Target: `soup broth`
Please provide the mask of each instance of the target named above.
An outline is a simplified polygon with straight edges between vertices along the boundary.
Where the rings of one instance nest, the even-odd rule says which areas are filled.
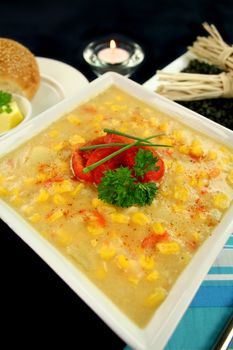
[[[52,124],[45,130],[17,149],[3,157],[0,162],[0,196],[32,225],[44,237],[84,273],[132,320],[140,327],[144,327],[149,321],[156,309],[165,299],[176,280],[203,242],[207,239],[230,205],[233,197],[233,157],[232,150],[186,126],[170,116],[130,96],[116,87],[112,86],[89,101],[84,103]],[[75,179],[70,168],[70,160],[72,152],[87,142],[105,134],[102,128],[109,128],[140,137],[147,137],[156,133],[164,134],[151,141],[172,146],[171,148],[157,148],[156,150],[165,163],[165,173],[158,185],[158,192],[152,204],[144,207],[133,206],[125,209],[110,205],[99,199],[96,186]]]

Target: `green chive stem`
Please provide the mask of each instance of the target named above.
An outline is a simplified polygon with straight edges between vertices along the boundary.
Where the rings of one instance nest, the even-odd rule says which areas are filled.
[[[101,165],[107,161],[133,146],[137,146],[138,145],[138,141],[135,142],[130,144],[128,144],[120,149],[103,158],[97,162],[94,163],[88,166],[83,169],[83,172],[86,173],[91,172],[89,171],[93,170],[100,165]]]
[[[140,141],[146,142],[151,139],[155,137],[163,136],[165,135],[164,133],[160,134],[153,135],[147,138],[141,138],[128,134],[124,133],[114,130],[106,128],[104,128],[103,131],[107,133],[114,134],[127,137],[133,139]],[[147,142],[150,143],[149,141]]]
[[[88,146],[83,147],[79,148],[79,149],[83,151],[99,149],[100,148],[116,147],[120,147],[125,146],[130,144],[124,143],[110,143],[108,144],[100,144]],[[149,147],[153,146],[160,147],[172,147],[171,145],[157,144],[149,143],[151,144],[145,143],[141,143],[139,142],[137,146]]]
[[[141,138],[137,137],[127,134],[110,129],[105,128],[103,131],[109,133],[128,137],[136,140],[138,140],[134,142],[129,144],[124,144],[124,147],[116,151],[96,162],[84,168],[82,172],[87,173],[93,170],[97,167],[128,149],[134,146],[153,146],[151,145],[166,147],[172,147],[169,145],[162,145],[152,144],[149,140],[155,137],[162,136],[165,134],[161,134],[153,135],[149,137],[145,138]],[[90,146],[80,148],[82,150],[87,150],[87,148],[88,147],[90,147],[88,149],[93,149],[100,148],[99,145],[94,145]],[[110,147],[111,144],[105,144],[108,145],[103,147]],[[95,148],[92,147],[94,146]]]

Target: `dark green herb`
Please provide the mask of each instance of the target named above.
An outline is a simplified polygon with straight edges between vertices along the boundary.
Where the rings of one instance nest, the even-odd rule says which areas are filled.
[[[222,72],[222,70],[216,66],[214,65],[209,64],[205,62],[194,59],[195,60],[191,60],[188,66],[181,71],[184,72],[191,73],[210,74],[218,74]]]
[[[151,151],[141,149],[137,153],[135,158],[135,162],[134,171],[136,177],[133,177],[132,170],[127,167],[120,167],[114,170],[109,170],[105,171],[102,179],[98,186],[98,197],[102,200],[108,203],[121,207],[126,208],[135,205],[141,206],[150,205],[155,197],[157,190],[157,186],[154,182],[142,183],[137,179],[145,174],[145,169],[152,170],[152,169],[159,170],[155,165],[158,160],[155,156],[154,158]],[[142,164],[138,163],[142,161]]]
[[[159,167],[155,165],[158,161],[158,158],[154,156],[152,152],[147,150],[139,149],[136,155],[135,160],[135,164],[134,168],[135,174],[137,177],[143,177],[143,175],[149,171],[153,170],[155,171],[159,170]]]
[[[226,127],[233,130],[233,98],[227,99],[229,98],[219,98],[217,99],[210,99],[194,101],[177,101],[177,102],[190,109]],[[215,66],[196,60],[191,60],[189,64],[183,71],[184,72],[192,73],[209,74],[218,74],[222,72],[222,70]]]
[[[6,92],[0,91],[0,113],[4,112],[9,113],[12,111],[11,106],[10,108],[10,103],[12,100],[12,96],[11,94]]]

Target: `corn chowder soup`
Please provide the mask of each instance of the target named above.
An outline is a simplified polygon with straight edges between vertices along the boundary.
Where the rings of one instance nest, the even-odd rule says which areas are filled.
[[[3,157],[0,162],[0,196],[31,224],[43,236],[94,282],[124,313],[139,326],[143,327],[147,324],[154,312],[166,297],[177,278],[200,246],[209,236],[231,203],[233,196],[233,155],[231,150],[182,124],[166,114],[147,105],[112,86],[101,94],[80,106],[54,123],[48,128],[14,151]],[[107,203],[99,199],[97,189],[95,184],[77,180],[70,169],[70,160],[73,152],[87,142],[104,135],[103,128],[109,128],[132,134],[144,138],[154,134],[164,134],[151,141],[174,146],[170,148],[155,148],[165,165],[165,173],[158,183],[158,191],[151,205],[122,208]]]

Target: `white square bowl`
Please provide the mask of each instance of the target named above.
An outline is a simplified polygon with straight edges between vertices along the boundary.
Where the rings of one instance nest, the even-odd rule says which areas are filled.
[[[229,235],[233,230],[233,205],[229,208],[219,224],[213,231],[212,235],[205,241],[178,279],[166,299],[155,313],[148,325],[143,329],[139,328],[102,292],[81,272],[66,258],[47,241],[27,222],[1,199],[0,208],[1,217],[11,228],[19,236],[67,283],[106,323],[116,333],[127,343],[135,349],[140,350],[160,350],[164,347],[192,299],[199,286],[222,248]],[[65,114],[71,111],[78,105],[92,98],[112,85],[115,85],[129,94],[169,114],[196,130],[205,134],[233,149],[233,135],[232,131],[213,122],[159,95],[149,91],[136,83],[115,73],[106,73],[81,91],[77,95],[63,101],[38,116],[24,125],[20,126],[13,135],[0,141],[0,155],[2,156],[28,140]]]

